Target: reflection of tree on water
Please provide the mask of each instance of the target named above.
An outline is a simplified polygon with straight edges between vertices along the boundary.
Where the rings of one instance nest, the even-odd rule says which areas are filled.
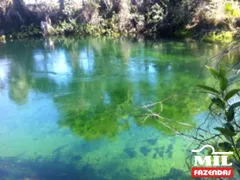
[[[29,91],[31,87],[30,86],[29,78],[27,74],[23,72],[25,71],[24,70],[18,66],[14,65],[12,66],[13,70],[11,72],[11,77],[9,80],[10,91],[9,92],[9,97],[19,104],[22,104],[27,102],[27,98]]]
[[[191,79],[188,74],[181,73],[181,68],[186,68],[181,66],[174,69],[180,72],[168,72],[173,74],[170,78],[165,81],[158,76],[156,72],[167,69],[165,63],[159,66],[151,66],[149,70],[150,61],[146,60],[143,52],[143,57],[133,57],[139,60],[133,66],[135,71],[132,76],[125,73],[129,71],[130,62],[125,60],[133,56],[133,51],[140,51],[131,45],[126,46],[126,42],[119,44],[111,44],[115,41],[107,43],[95,40],[90,40],[88,44],[88,54],[80,60],[84,61],[84,58],[94,58],[93,71],[91,72],[93,76],[92,79],[86,80],[80,77],[78,83],[71,83],[72,91],[77,90],[72,94],[56,98],[55,102],[60,105],[61,109],[66,116],[60,123],[63,126],[70,127],[73,132],[87,139],[95,139],[103,136],[108,137],[114,136],[119,132],[129,127],[130,123],[128,117],[134,116],[135,123],[141,126],[152,126],[168,134],[170,130],[160,125],[153,119],[148,121],[143,124],[144,114],[141,109],[142,103],[152,101],[163,98],[177,91],[181,91],[182,87],[194,84],[195,79]],[[172,97],[171,102],[166,103],[164,114],[168,117],[183,121],[186,123],[192,123],[192,110],[196,103],[189,97],[184,97],[180,100]],[[188,128],[172,123],[175,129],[187,130]],[[84,66],[80,66],[81,70],[79,72],[83,76],[90,71],[84,70]],[[128,56],[121,50],[128,47]],[[124,48],[121,48],[121,44],[125,46]],[[85,65],[85,68],[90,67]],[[164,74],[164,77],[168,74]],[[135,81],[134,83],[129,81]]]
[[[2,81],[0,79],[0,89],[4,89],[4,86]]]
[[[132,90],[131,85],[126,78],[120,76],[124,73],[124,66],[122,61],[118,61],[119,70],[117,70],[115,66],[116,60],[112,59],[120,53],[117,47],[110,42],[94,40],[89,40],[80,50],[78,62],[78,68],[75,69],[75,74],[78,78],[69,86],[74,93],[64,96],[55,98],[55,102],[60,105],[61,109],[64,113],[66,115],[60,123],[63,126],[70,127],[73,132],[89,140],[99,138],[103,136],[108,137],[114,137],[116,134],[124,129],[128,128],[128,124],[119,122],[124,116],[128,116],[134,107],[130,103],[132,96]],[[72,64],[76,64],[76,54],[70,52],[79,52],[79,50],[73,49],[68,46],[71,50],[69,51],[72,58]],[[119,76],[119,79],[115,79],[111,76]],[[79,46],[75,47],[73,43],[71,47],[79,48]],[[115,69],[115,75],[113,75],[113,70]],[[87,76],[91,76],[90,80]]]
[[[0,62],[0,90],[4,89],[5,85],[5,83],[7,80],[8,66],[8,64],[5,65],[1,64],[1,59]]]
[[[49,37],[45,39],[44,45],[45,49],[54,50],[55,46],[54,45],[54,41]]]
[[[7,43],[3,53],[17,59],[13,61],[9,78],[9,96],[18,103],[23,103],[27,101],[27,95],[31,89],[54,96],[54,101],[63,115],[59,125],[68,127],[76,134],[88,139],[96,139],[102,137],[114,137],[117,133],[130,128],[131,124],[128,117],[133,116],[136,124],[140,126],[150,126],[158,129],[165,133],[170,133],[168,129],[160,125],[153,119],[142,123],[145,115],[141,108],[143,105],[163,99],[177,93],[179,95],[182,93],[186,94],[189,87],[193,87],[197,81],[197,72],[200,67],[199,63],[204,63],[189,58],[194,58],[188,48],[184,50],[185,46],[183,43],[169,44],[163,42],[154,50],[149,46],[143,43],[137,44],[122,40],[90,39],[86,39],[77,41],[73,39],[58,39],[54,41],[55,50],[50,51],[44,47],[44,41],[35,41],[26,43],[20,45],[16,43],[8,44]],[[164,107],[163,116],[188,123],[193,123],[193,109],[202,103],[198,101],[197,97],[183,96],[175,96],[169,101],[165,103]],[[173,123],[174,127],[181,130],[187,130],[186,128]],[[172,68],[168,68],[170,63]]]
[[[108,83],[101,81],[96,81],[82,84],[82,89],[79,89],[76,93],[63,97],[56,98],[55,102],[61,106],[61,110],[65,112],[65,116],[60,123],[63,126],[71,127],[70,128],[74,133],[83,137],[90,140],[99,138],[103,136],[108,137],[113,137],[120,131],[124,129],[128,128],[128,123],[120,124],[119,120],[129,115],[133,111],[133,107],[131,103],[131,98],[130,94],[132,94],[131,90],[131,86],[123,86],[122,83],[108,82]]]

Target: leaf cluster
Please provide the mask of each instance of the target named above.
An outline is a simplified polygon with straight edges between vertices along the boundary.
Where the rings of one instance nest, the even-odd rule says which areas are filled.
[[[219,127],[215,127],[214,129],[218,131],[222,137],[223,141],[219,142],[217,147],[224,151],[234,151],[237,155],[237,160],[240,161],[238,151],[239,153],[240,147],[240,139],[238,135],[239,131],[239,127],[240,127],[236,117],[237,110],[239,109],[240,103],[240,102],[236,102],[231,104],[228,101],[239,93],[240,89],[231,89],[226,74],[225,70],[221,69],[217,70],[213,69],[214,68],[207,67],[212,76],[216,79],[218,83],[218,87],[216,88],[212,86],[203,85],[199,85],[197,86],[210,94],[211,94],[211,101],[210,110],[211,112],[213,106],[215,106],[218,111],[221,118],[223,120]]]

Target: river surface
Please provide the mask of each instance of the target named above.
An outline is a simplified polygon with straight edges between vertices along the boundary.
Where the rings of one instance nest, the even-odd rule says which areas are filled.
[[[191,41],[166,41],[150,42],[123,40],[56,38],[57,39],[27,40],[15,41],[0,45],[0,179],[7,180],[101,180],[109,179],[120,180],[182,180],[190,179],[190,173],[186,165],[185,160],[190,151],[188,147],[191,142],[181,137],[176,135],[176,131],[187,132],[192,131],[191,127],[182,125],[176,122],[182,122],[194,126],[203,118],[207,102],[205,98],[195,94],[194,89],[197,84],[205,84],[210,82],[209,75],[202,69],[209,58],[221,52],[223,45],[204,44]],[[157,113],[169,120],[156,118],[148,115],[152,112]],[[162,106],[154,102],[164,101]]]

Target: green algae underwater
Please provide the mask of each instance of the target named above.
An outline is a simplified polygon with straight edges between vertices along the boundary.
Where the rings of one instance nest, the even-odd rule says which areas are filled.
[[[197,42],[163,40],[158,42],[138,41],[122,39],[100,39],[88,38],[84,39],[64,38],[54,39],[25,40],[10,42],[0,45],[0,135],[0,179],[65,180],[94,179],[113,179],[146,180],[151,179],[164,180],[175,179],[173,180],[191,179],[185,160],[189,152],[187,148],[190,143],[152,117],[145,120],[147,112],[143,107],[170,97],[163,105],[163,109],[159,106],[155,106],[150,109],[154,112],[160,112],[163,117],[174,120],[167,122],[168,125],[182,132],[189,132],[194,129],[173,122],[177,121],[196,126],[207,114],[207,98],[192,93],[196,85],[211,83],[209,76],[202,68],[208,58],[221,52],[223,45],[206,44]],[[232,58],[228,63],[233,63],[236,58]]]

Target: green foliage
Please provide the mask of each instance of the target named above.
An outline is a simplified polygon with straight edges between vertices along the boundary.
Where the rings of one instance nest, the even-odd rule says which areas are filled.
[[[226,3],[224,8],[227,15],[231,17],[240,17],[240,12],[236,5],[235,4],[234,6],[232,2],[228,2]]]
[[[75,19],[70,19],[68,23],[66,20],[62,21],[59,21],[59,24],[55,27],[53,33],[51,34],[56,34],[54,35],[61,34],[70,34],[76,32],[77,32],[78,26]]]
[[[151,6],[146,15],[147,17],[147,22],[150,23],[156,23],[162,20],[163,20],[165,13],[164,15],[164,11],[162,7],[157,3],[156,3],[152,6]]]
[[[234,89],[230,91],[229,91],[224,98],[225,101],[227,101],[235,95],[240,91],[240,89]]]
[[[199,87],[210,94],[211,94],[211,100],[210,111],[215,111],[220,112],[218,116],[223,120],[220,124],[219,122],[219,127],[215,127],[214,129],[218,131],[223,137],[217,147],[224,151],[229,150],[234,151],[235,155],[236,153],[235,160],[240,163],[240,158],[239,154],[240,150],[240,147],[235,145],[239,144],[239,124],[237,116],[236,116],[240,106],[240,102],[232,103],[234,104],[229,104],[229,100],[233,97],[239,92],[240,92],[240,89],[231,89],[226,76],[226,72],[222,69],[216,70],[212,68],[208,67],[207,67],[212,76],[218,81],[218,88],[208,86],[204,85],[198,85],[198,88]],[[216,109],[215,109],[211,106],[215,106]]]
[[[221,142],[223,143],[219,143],[218,146],[226,152],[231,151],[233,151],[232,145],[230,143],[226,142]]]
[[[10,38],[21,39],[23,39],[29,37],[38,37],[42,35],[42,33],[40,27],[33,24],[32,24],[28,26],[21,26],[21,28],[19,32],[14,32],[12,33]]]
[[[203,38],[204,41],[209,42],[216,42],[227,43],[233,41],[235,34],[234,32],[228,31],[210,31],[212,32],[208,32]]]
[[[218,91],[211,87],[204,85],[199,85],[197,86],[203,89],[211,92],[216,94],[220,94],[219,91]]]
[[[236,22],[240,16],[239,6],[239,2],[235,1],[231,1],[220,0],[219,2],[211,0],[202,7],[197,1],[179,0],[146,1],[142,2],[134,3],[130,1],[103,1],[87,1],[81,8],[69,0],[64,0],[64,7],[60,13],[65,15],[56,15],[55,11],[47,13],[51,16],[53,22],[57,22],[59,23],[53,24],[54,30],[47,35],[87,35],[96,36],[119,37],[120,35],[133,37],[140,34],[152,37],[170,36],[176,36],[181,38],[190,37],[203,37],[203,40],[213,42],[230,42],[235,38]],[[12,34],[12,38],[23,38],[37,36],[41,35],[40,27],[36,24],[28,27],[24,25],[20,31]],[[1,7],[0,10],[0,26],[6,28],[1,23],[3,22],[12,25],[6,13],[1,16]],[[199,27],[199,29],[190,30],[186,28],[189,23],[194,23],[193,18],[197,19],[199,26],[191,26],[191,28]],[[34,21],[34,17],[40,17],[34,12],[28,12],[27,14],[32,13],[33,17],[29,23],[39,23],[39,20]],[[15,28],[20,28],[23,22],[19,22],[19,26],[17,23]],[[203,29],[208,34],[201,33]],[[22,19],[27,19],[29,15],[26,17]],[[5,3],[3,3],[5,8]]]
[[[76,19],[72,19],[67,22],[68,21],[60,21],[58,25],[54,27],[54,30],[53,35],[66,35],[70,34],[77,35],[84,35],[84,36],[88,35],[96,37],[102,36],[113,37],[119,37],[120,35],[117,24],[118,24],[118,21],[117,16],[114,15],[113,17],[108,19],[102,20],[101,21],[99,24],[78,24],[76,21]]]
[[[178,38],[183,38],[192,37],[193,33],[192,35],[192,32],[186,29],[180,29],[178,31],[177,29],[174,33],[174,36]]]
[[[99,37],[100,36],[115,37],[119,37],[120,35],[118,28],[117,16],[113,16],[112,18],[106,19],[101,21],[100,24],[94,25],[95,24],[90,24],[84,25],[84,31],[83,33],[87,35],[95,36]]]

